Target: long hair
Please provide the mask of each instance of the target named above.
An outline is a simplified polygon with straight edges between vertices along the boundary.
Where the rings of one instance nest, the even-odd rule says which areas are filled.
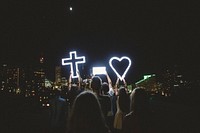
[[[124,87],[120,87],[118,94],[119,96],[119,107],[122,112],[126,114],[127,113],[129,112],[130,108],[130,101],[129,96],[126,91]]]
[[[108,129],[105,123],[105,120],[101,110],[100,104],[96,96],[93,92],[87,91],[83,91],[85,92],[80,93],[75,100],[73,105],[71,114],[70,118],[69,127],[69,133],[104,133],[108,131]]]
[[[134,121],[130,122],[133,124],[132,127],[134,129],[138,132],[142,133],[146,133],[150,132],[151,116],[149,108],[149,105],[147,93],[146,94],[145,88],[141,87],[139,87],[134,89],[130,96],[131,102],[131,111],[132,117]]]
[[[147,114],[145,113],[149,111],[149,105],[147,93],[146,94],[145,88],[141,87],[136,87],[138,88],[135,88],[132,92],[130,96],[131,101],[130,106],[130,110],[134,112],[134,114],[140,115],[140,114],[142,115]]]
[[[101,90],[102,83],[102,79],[98,76],[94,76],[93,78],[92,76],[91,83],[91,87],[93,91],[97,93],[98,96]]]

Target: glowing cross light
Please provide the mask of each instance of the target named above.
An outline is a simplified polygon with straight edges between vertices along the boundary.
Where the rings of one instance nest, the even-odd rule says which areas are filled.
[[[120,80],[122,81],[125,77],[131,65],[131,62],[130,58],[129,58],[125,56],[124,56],[120,58],[116,57],[112,57],[109,61],[109,64],[112,69]],[[114,59],[115,60],[116,60],[120,62],[123,60],[128,60],[129,63],[124,72],[123,75],[120,75],[115,68],[112,63]]]
[[[78,78],[78,70],[79,72],[78,68],[78,64],[82,64],[85,63],[85,56],[83,56],[77,57],[76,51],[73,51],[69,53],[70,55],[70,57],[68,58],[63,58],[62,61],[62,65],[70,65],[72,76],[72,78]]]

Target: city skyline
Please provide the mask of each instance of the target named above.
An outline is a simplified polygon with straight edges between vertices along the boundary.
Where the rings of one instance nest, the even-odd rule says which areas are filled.
[[[2,118],[0,124],[3,132],[18,132],[41,133],[54,131],[50,127],[50,110],[53,104],[50,101],[58,94],[57,90],[61,90],[62,98],[67,101],[66,110],[71,111],[71,106],[77,89],[77,95],[82,91],[92,90],[90,85],[91,77],[86,79],[86,75],[91,74],[92,67],[99,66],[105,66],[114,86],[117,76],[109,65],[109,61],[113,56],[120,57],[125,56],[129,57],[131,61],[131,65],[125,78],[128,84],[124,86],[129,94],[137,87],[143,87],[147,93],[151,114],[147,114],[153,119],[148,121],[154,132],[199,132],[199,118],[200,88],[200,44],[200,26],[199,24],[200,10],[198,1],[174,0],[157,1],[153,0],[44,0],[5,0],[1,2],[1,7],[0,66],[0,101]],[[79,71],[84,82],[77,88],[73,84],[69,84],[69,78],[70,66],[62,66],[62,58],[69,58],[69,51],[77,51],[77,56],[85,56],[86,63],[79,65]],[[119,96],[117,90],[121,85],[120,83],[114,90],[110,88],[112,97]],[[73,83],[80,80],[72,80]],[[111,103],[114,105],[115,101]]]
[[[23,65],[37,63],[38,58],[43,54],[49,72],[53,71],[55,66],[61,64],[61,59],[67,56],[69,51],[75,50],[80,52],[87,56],[89,69],[94,64],[99,62],[104,64],[111,56],[118,55],[124,55],[128,56],[132,59],[133,63],[132,73],[137,79],[144,74],[152,73],[175,65],[180,66],[186,74],[190,74],[190,76],[198,77],[200,74],[198,58],[200,56],[199,49],[198,29],[199,27],[197,19],[199,15],[198,10],[195,3],[191,2],[167,1],[163,2],[149,1],[123,1],[125,2],[115,1],[103,2],[98,0],[94,2],[90,1],[59,1],[53,0],[50,2],[37,0],[29,2],[20,1],[16,2],[11,0],[3,3],[2,29],[1,50],[0,63]]]
[[[178,70],[182,75],[183,73],[184,77],[191,81],[198,80],[199,80],[199,70],[195,65],[190,68],[187,69],[183,66],[176,64],[178,63],[172,64],[173,63],[165,64],[160,64],[164,66],[157,66],[155,67],[153,63],[152,66],[148,66],[140,68],[138,68],[137,64],[131,59],[133,63],[127,73],[127,76],[124,78],[129,82],[136,82],[141,79],[143,75],[150,74],[162,74],[164,71],[169,70],[173,70],[171,71]],[[34,69],[38,68],[40,60],[40,57],[44,58],[43,59],[43,67],[45,71],[46,78],[52,80],[50,81],[54,81],[55,75],[55,68],[59,65],[62,69],[62,75],[67,78],[68,78],[70,70],[70,66],[62,66],[61,59],[60,60],[60,64],[52,64],[52,62],[46,62],[49,60],[45,58],[45,56],[38,56],[38,58],[34,60],[33,59],[31,63],[15,63],[5,62],[1,64],[1,66],[6,65],[11,68],[15,68],[30,69],[30,68]],[[87,76],[91,75],[92,69],[92,67],[101,66],[105,66],[109,75],[110,75],[113,80],[114,80],[118,77],[116,75],[109,65],[109,58],[105,56],[103,57],[106,59],[102,59],[96,60],[93,56],[93,58],[88,57],[87,53],[86,55],[87,55],[85,64],[79,66],[81,76]],[[66,55],[62,58],[70,56],[66,54]],[[123,56],[120,54],[114,54],[116,55]],[[191,69],[192,67],[194,68],[196,67],[196,69]]]

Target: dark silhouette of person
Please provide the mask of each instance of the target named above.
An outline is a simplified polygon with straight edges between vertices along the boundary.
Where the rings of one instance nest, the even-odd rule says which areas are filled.
[[[108,133],[110,132],[108,127],[107,126],[102,112],[101,107],[96,95],[91,91],[84,91],[80,93],[76,98],[73,105],[70,117],[69,126],[69,130],[66,132],[71,133]]]
[[[57,132],[64,133],[66,129],[65,130],[66,126],[66,121],[68,118],[68,107],[69,109],[68,103],[65,99],[61,97],[61,90],[59,89],[57,89],[55,93],[55,97],[54,98],[50,100],[50,109],[49,107],[50,111],[50,132],[55,133]]]
[[[119,94],[118,90],[119,92],[120,87],[125,87],[126,91],[127,89],[127,84],[124,78],[122,81],[123,81],[121,85],[120,85],[119,81],[120,83],[119,79],[120,80],[118,77],[113,88],[115,89],[113,89],[114,93],[112,97],[112,102],[113,106],[112,104],[113,110],[113,114],[115,115],[117,111],[117,102],[116,102],[119,95],[118,92]]]
[[[103,82],[102,85],[102,94],[105,95],[110,95],[109,92],[109,86],[107,82]]]
[[[112,96],[109,92],[110,89],[109,86],[107,82],[104,82],[102,85],[102,95],[108,96],[110,99],[111,105],[111,109],[109,113],[108,113],[106,117],[106,121],[108,125],[112,132],[113,128],[114,115],[113,110],[113,102],[112,104],[113,100],[113,94]]]
[[[125,116],[123,120],[123,125],[122,130],[123,128],[123,133],[151,133],[150,126],[151,114],[149,109],[149,105],[147,93],[146,94],[145,88],[141,87],[138,87],[133,90],[130,96],[131,101],[130,106],[130,113]]]
[[[112,116],[113,114],[112,109],[112,105],[111,107],[112,103],[111,105],[112,101],[112,97],[109,92],[109,87],[108,83],[104,82],[105,83],[102,83],[101,91],[102,90],[100,94],[101,94],[100,97],[105,97],[107,100],[109,106],[108,107],[109,111],[108,109],[109,112],[107,112],[107,116]],[[110,99],[109,101],[107,97],[111,98]]]
[[[109,122],[107,121],[109,116],[110,116],[111,110],[111,100],[109,96],[107,95],[102,95],[101,91],[102,87],[102,79],[98,76],[93,76],[91,80],[91,87],[94,93],[96,94],[101,106],[102,111],[106,120],[107,125]]]
[[[69,100],[70,108],[71,108],[76,97],[80,92],[78,90],[77,84],[76,86],[75,84],[71,86],[68,92],[67,96]]]
[[[78,82],[77,83],[73,83],[72,85],[72,73],[70,72],[68,83],[68,92],[67,96],[69,100],[70,105],[70,109],[71,108],[76,97],[81,91],[83,91],[81,88],[82,81],[79,71],[77,72],[78,74]]]
[[[125,86],[124,88],[123,86],[119,88],[118,93],[116,104],[117,104],[117,111],[114,118],[114,131],[115,133],[122,132],[122,124],[124,116],[129,113],[130,107],[130,101],[129,96],[125,88]]]

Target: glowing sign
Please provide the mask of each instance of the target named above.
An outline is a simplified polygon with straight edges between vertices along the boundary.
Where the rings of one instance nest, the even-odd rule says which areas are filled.
[[[93,67],[92,71],[93,75],[100,74],[106,74],[106,67]]]
[[[76,72],[80,71],[78,69],[78,64],[82,64],[85,63],[85,56],[83,56],[77,57],[76,51],[72,51],[71,53],[70,51],[70,57],[68,58],[63,58],[62,61],[62,65],[70,65],[72,76],[72,78],[78,78],[78,73]]]
[[[124,56],[120,58],[116,57],[112,57],[109,61],[109,64],[112,69],[120,80],[122,81],[125,77],[131,65],[131,61],[130,58],[129,58],[125,56]],[[120,62],[123,60],[128,60],[128,65],[125,70],[123,74],[121,75],[119,74],[115,68],[112,63],[114,59],[115,60],[116,60]]]

